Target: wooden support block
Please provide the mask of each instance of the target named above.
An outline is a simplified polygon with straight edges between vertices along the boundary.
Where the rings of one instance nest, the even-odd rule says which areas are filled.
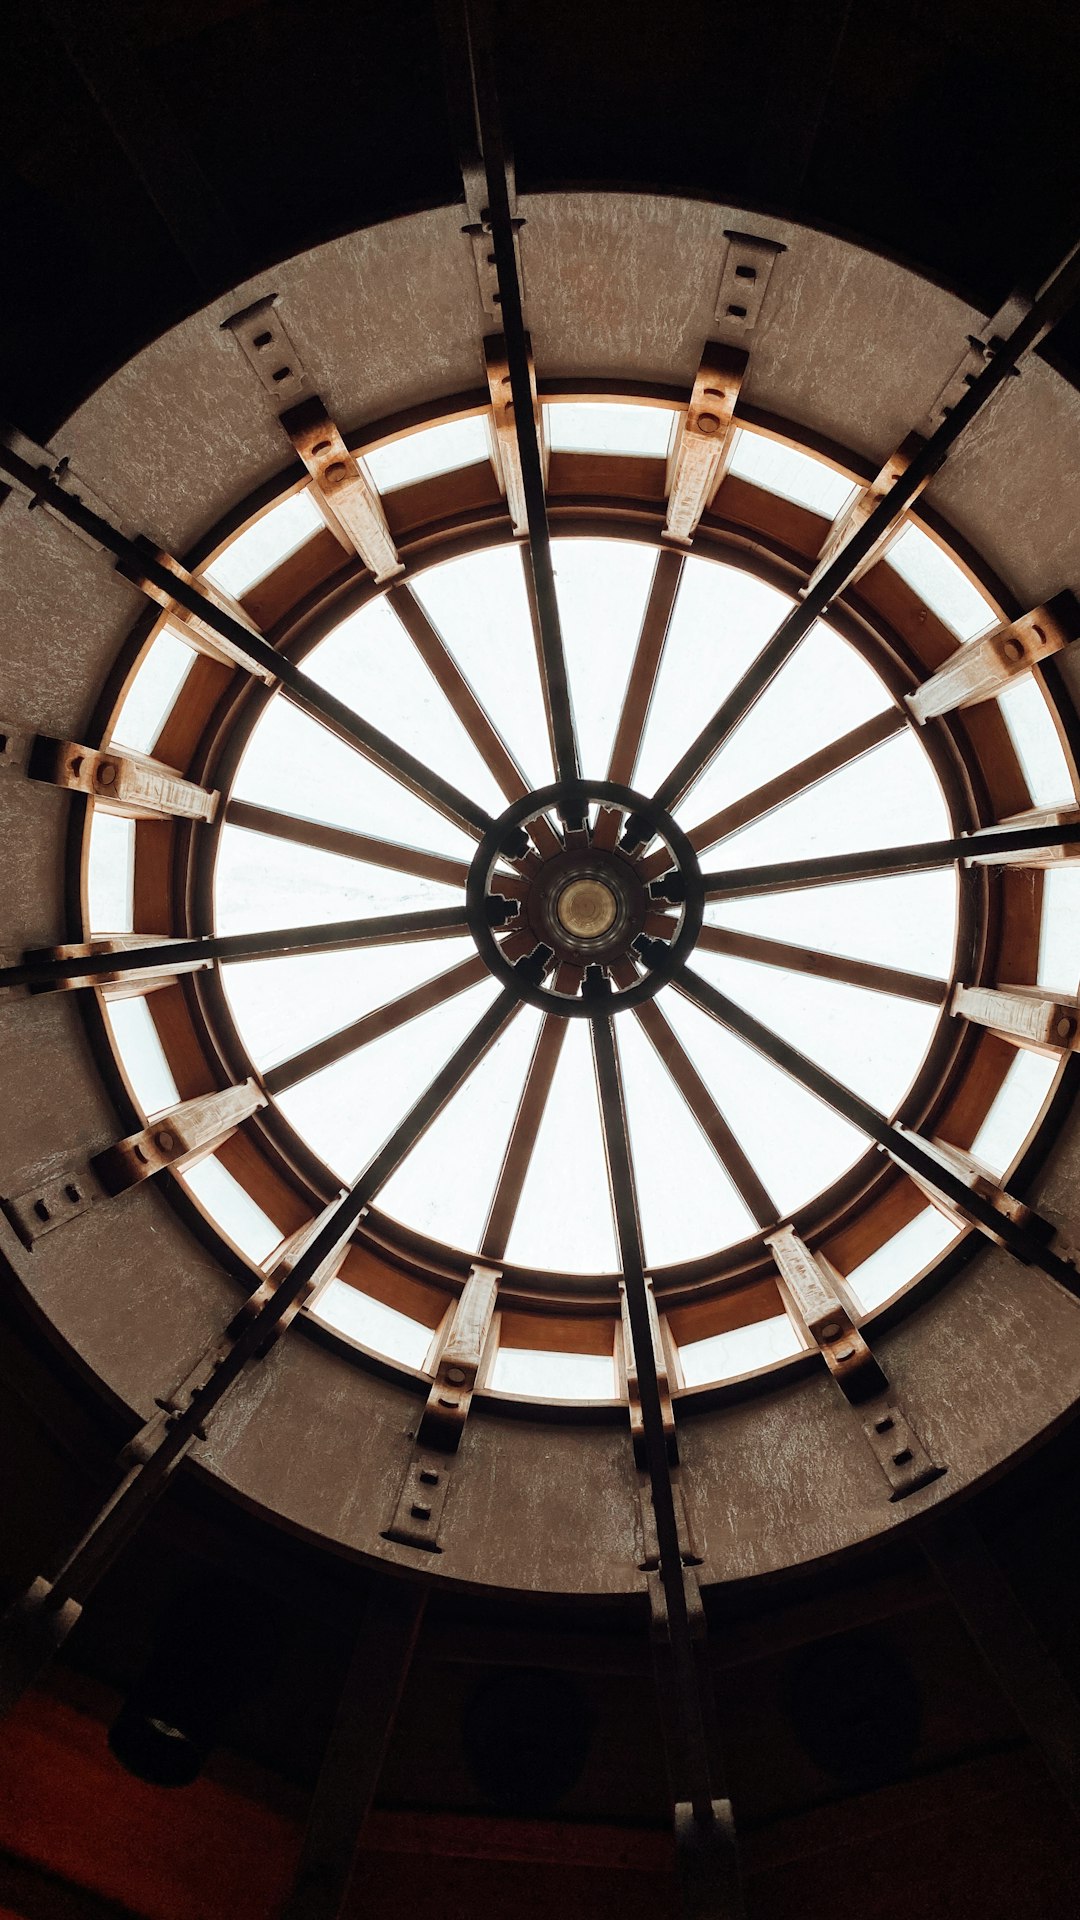
[[[494,467],[500,490],[505,494],[515,536],[524,536],[527,532],[527,513],[512,396],[509,363],[504,335],[485,336],[484,348],[487,377],[491,401],[491,423]],[[548,472],[548,458],[543,411],[538,398],[534,360],[530,340],[526,334],[533,416],[545,485]]]
[[[620,1282],[622,1349],[632,1440],[636,1464],[643,1472],[647,1467],[644,1426],[639,1387],[639,1373],[627,1303],[625,1285]],[[645,1287],[652,1341],[653,1356],[660,1395],[664,1434],[669,1462],[673,1467],[678,1465],[678,1445],[668,1364],[652,1282],[646,1278]]]
[[[76,742],[59,741],[40,734],[34,737],[28,764],[29,777],[90,796],[103,811],[131,819],[171,817],[210,822],[215,816],[219,795],[181,777],[175,770],[147,756],[105,749],[93,749]]]
[[[101,989],[107,999],[141,997],[157,988],[174,984],[180,974],[206,969],[213,964],[212,957],[186,960],[174,966],[162,962],[142,970],[136,968],[82,975],[76,974],[29,988],[30,992],[69,991],[90,986]],[[125,954],[143,947],[159,949],[172,943],[172,936],[144,933],[132,933],[97,937],[87,942],[28,951],[21,957],[24,965],[53,961],[67,961],[113,953]]]
[[[888,1381],[853,1319],[849,1302],[841,1297],[836,1279],[788,1225],[765,1237],[776,1264],[779,1288],[786,1308],[796,1328],[807,1341],[817,1345],[838,1385],[850,1401],[857,1403],[884,1389]]]
[[[496,1268],[474,1265],[453,1311],[452,1317],[439,1349],[435,1365],[435,1377],[417,1433],[418,1445],[452,1453],[458,1448],[488,1340],[496,1303],[500,1273]]]
[[[735,435],[734,412],[749,359],[746,350],[711,340],[706,346],[696,375],[690,401],[668,464],[667,482],[668,504],[664,538],[682,544],[689,544],[725,473]]]
[[[817,562],[808,582],[808,590],[813,589],[823,574],[852,537],[865,523],[926,443],[921,433],[911,432],[889,458],[874,479],[862,488],[834,520],[826,536]],[[866,556],[848,584],[852,584],[880,559],[884,551],[904,525],[904,518],[892,525]],[[932,476],[928,475],[912,498],[916,499]]]
[[[163,588],[123,561],[117,561],[116,570],[165,609],[170,614],[170,624],[193,649],[226,664],[239,666],[271,686],[277,678],[272,669],[252,658],[239,644],[225,638],[204,620],[177,604]],[[203,577],[197,578],[174,557],[141,538],[136,543],[145,548],[148,558],[174,575],[179,581],[195,587],[220,611],[250,630],[254,637],[261,639],[261,634],[241,604]]]
[[[169,1167],[180,1171],[221,1144],[238,1125],[266,1103],[267,1097],[252,1078],[241,1084],[184,1102],[158,1117],[152,1125],[94,1156],[90,1164],[106,1191],[114,1196]]]
[[[778,256],[787,250],[782,243],[727,229],[728,244],[721,272],[716,301],[715,321],[726,340],[739,344],[748,343],[759,321],[765,297]]]
[[[1033,869],[1054,867],[1063,862],[1080,858],[1080,842],[1066,842],[1062,844],[1038,848],[973,856],[972,864],[985,865],[998,865]],[[1002,827],[1030,827],[1057,826],[1074,828],[1080,824],[1080,808],[1035,808],[1010,816],[998,823]]]
[[[914,718],[922,725],[929,719],[994,698],[1017,676],[1061,650],[1080,634],[1080,602],[1068,591],[1010,623],[1001,625],[983,637],[963,644],[921,687],[904,697]]]
[[[1031,988],[1012,987],[996,989],[958,985],[954,990],[950,1009],[954,1014],[991,1029],[1015,1044],[1053,1057],[1080,1049],[1080,1007],[1075,997],[1048,997]]]
[[[378,494],[356,457],[350,452],[320,398],[316,394],[283,414],[280,422],[311,475],[313,493],[333,531],[337,532],[347,550],[357,553],[379,583],[404,572]]]
[[[921,1149],[962,1180],[976,1194],[1017,1225],[1037,1231],[1044,1227],[1046,1240],[1051,1237],[1051,1232],[1025,1203],[1005,1191],[989,1172],[968,1152],[940,1139],[929,1140],[902,1127],[901,1131],[917,1142]],[[1000,1246],[1005,1244],[1003,1239],[989,1230],[983,1222],[973,1223],[960,1204],[940,1192],[931,1181],[913,1170],[893,1155],[896,1164],[903,1167],[915,1184],[939,1211],[960,1226],[975,1224]]]

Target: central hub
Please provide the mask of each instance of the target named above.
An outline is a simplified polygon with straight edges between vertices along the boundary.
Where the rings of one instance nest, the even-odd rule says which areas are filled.
[[[578,940],[599,939],[611,930],[616,918],[619,904],[613,889],[598,877],[584,877],[570,881],[559,894],[556,901],[556,914],[564,931]]]

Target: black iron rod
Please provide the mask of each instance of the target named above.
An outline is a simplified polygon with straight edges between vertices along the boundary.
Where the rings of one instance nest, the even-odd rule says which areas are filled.
[[[710,872],[701,875],[707,898],[711,900],[838,883],[853,879],[883,877],[944,866],[954,862],[1080,843],[1080,821],[1069,824],[993,828],[942,840],[874,850]]]
[[[1073,248],[1041,290],[1031,309],[1005,342],[993,351],[985,366],[860,527],[853,532],[821,576],[785,618],[756,661],[747,670],[657,790],[653,803],[670,812],[680,802],[738,723],[743,719],[816,621],[852,581],[879,541],[897,525],[925,482],[937,472],[971,422],[1011,374],[1018,361],[1044,338],[1080,295],[1080,244]]]

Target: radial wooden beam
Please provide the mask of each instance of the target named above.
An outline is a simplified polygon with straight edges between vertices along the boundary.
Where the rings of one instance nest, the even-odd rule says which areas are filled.
[[[637,1018],[757,1226],[763,1229],[775,1225],[779,1218],[779,1210],[682,1044],[654,999],[635,1008]]]
[[[869,517],[925,444],[925,435],[912,431],[889,458],[874,479],[862,488],[834,520],[827,534],[809,584],[812,588],[844,548],[853,534]],[[882,537],[881,542],[862,559],[857,574],[852,576],[851,585],[877,561],[897,530],[892,526]],[[922,486],[929,483],[931,476],[928,472]]]
[[[283,678],[282,693],[287,700],[365,758],[472,837],[479,839],[493,824],[488,813],[460,789],[331,694],[301,673],[287,684]]]
[[[233,798],[228,802],[224,817],[228,824],[367,863],[464,889],[468,874],[468,864],[451,857],[386,841],[351,830],[283,813]]]
[[[503,1259],[567,1030],[567,1022],[559,1016],[547,1015],[539,1030],[510,1134],[481,1242],[480,1251],[483,1260],[497,1262]]]
[[[1014,1044],[1055,1058],[1064,1053],[1080,1050],[1080,1007],[1075,996],[1048,996],[1037,988],[969,986],[957,985],[952,996],[952,1012],[1000,1034]]]
[[[1063,824],[1055,820],[1051,823],[987,829],[949,839],[833,856],[815,856],[804,860],[766,864],[702,874],[707,898],[720,899],[791,890],[926,870],[962,862],[1080,843],[1080,821]]]
[[[940,1006],[950,991],[946,981],[774,940],[724,927],[704,925],[697,941],[698,947],[774,967],[779,967],[844,984]]]
[[[349,551],[357,553],[379,583],[401,574],[403,566],[389,530],[380,497],[357,458],[350,451],[320,397],[313,396],[281,415],[281,424],[312,477],[312,493],[333,530],[341,536]]]
[[[723,477],[735,438],[734,414],[749,358],[746,350],[710,340],[705,346],[688,405],[668,467],[666,537],[688,546]]]
[[[612,749],[607,778],[612,783],[631,786],[651,706],[684,564],[684,555],[673,549],[662,549],[658,554],[645,611]]]
[[[488,976],[487,964],[477,953],[456,966],[378,1008],[266,1071],[261,1077],[269,1093],[275,1096],[351,1053],[455,997]]]
[[[1018,676],[1029,672],[1033,666],[1061,651],[1080,635],[1080,604],[1070,592],[1062,592],[1051,601],[977,639],[964,643],[913,693],[906,696],[911,713],[921,725],[933,717],[972,706],[997,696]]]

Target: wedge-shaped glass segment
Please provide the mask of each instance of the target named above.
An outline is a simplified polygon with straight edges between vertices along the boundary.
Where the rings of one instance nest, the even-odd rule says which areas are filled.
[[[845,1277],[862,1313],[873,1312],[939,1259],[961,1236],[961,1232],[949,1218],[935,1208],[929,1207],[917,1215],[880,1248]]]
[[[812,455],[751,431],[741,430],[736,434],[728,471],[740,477],[831,519],[847,504],[855,490],[852,481]]]
[[[757,657],[790,606],[789,598],[738,568],[690,556],[684,565],[633,783],[643,793],[653,793],[703,725]]]
[[[618,1264],[590,1040],[586,1021],[570,1021],[505,1254],[508,1264],[571,1273],[612,1273]]]
[[[682,825],[694,825],[767,782],[894,704],[880,678],[852,646],[831,629],[818,622],[736,729],[675,814]]]
[[[395,1030],[281,1093],[277,1101],[287,1120],[343,1182],[350,1185],[433,1081],[435,1076],[487,1008],[498,989],[492,978]]]
[[[476,844],[405,786],[283,698],[273,700],[254,731],[241,760],[233,790],[234,797],[302,817],[469,859]]]
[[[783,1314],[680,1346],[679,1357],[685,1386],[694,1387],[719,1382],[757,1371],[776,1362],[793,1356],[801,1350],[800,1339],[787,1315]]]
[[[964,641],[974,639],[998,622],[998,613],[992,604],[971,581],[960,566],[922,528],[909,524],[889,546],[886,557],[889,565],[895,568],[931,610]]]
[[[247,1051],[256,1067],[262,1072],[390,1002],[476,952],[468,936],[431,942],[387,945],[335,953],[290,956],[224,965],[220,971],[232,1012]]]
[[[1043,893],[1037,982],[1057,992],[1075,994],[1080,984],[1080,862],[1046,870],[1043,875]]]
[[[1057,1076],[1059,1064],[1056,1060],[1025,1049],[1018,1050],[982,1124],[972,1143],[971,1152],[996,1178],[1003,1176],[1019,1156],[1029,1136],[1039,1121]]]
[[[1017,678],[998,695],[998,704],[1020,763],[1033,803],[1038,806],[1073,802],[1074,792],[1067,761],[1044,695],[1036,675],[1032,673]]]
[[[234,539],[203,572],[208,580],[232,597],[239,597],[278,566],[326,524],[310,490],[304,489],[269,510],[249,528]]]
[[[951,973],[956,938],[959,888],[956,868],[948,867],[928,871],[706,904],[705,922],[826,952],[891,966],[938,979]],[[720,852],[715,865],[725,864]]]
[[[478,1247],[519,1100],[541,1017],[533,1008],[523,1007],[379,1195],[378,1208],[410,1227],[444,1243],[472,1252]]]
[[[759,821],[729,837],[708,854],[706,864],[710,871],[904,845],[949,837],[952,829],[944,798],[923,748],[911,732],[896,736]]]
[[[695,958],[695,970],[802,1053],[887,1114],[897,1109],[927,1051],[939,1017],[936,1008],[911,1000],[702,950]]]
[[[463,892],[442,884],[227,824],[221,834],[215,872],[215,920],[217,931],[226,934],[329,923],[418,909],[463,904]]]
[[[282,1232],[252,1199],[245,1189],[215,1156],[210,1155],[185,1171],[183,1181],[216,1226],[256,1265],[262,1265],[283,1239]]]
[[[90,820],[87,877],[87,904],[89,927],[92,935],[129,932],[133,929],[134,821],[93,809]]]
[[[118,713],[110,737],[113,744],[135,752],[150,753],[171,711],[195,658],[193,649],[169,630],[164,628],[155,638],[141,661],[138,670]]]
[[[488,810],[499,813],[506,804],[499,787],[387,600],[380,597],[343,621],[304,661],[305,670],[318,683]]]
[[[373,483],[382,493],[488,459],[490,450],[486,416],[470,416],[412,433],[364,455],[364,464]]]
[[[677,416],[673,410],[655,407],[604,402],[563,402],[545,407],[545,430],[549,447],[556,450],[646,455],[666,457]]]
[[[615,1021],[621,1063],[647,1265],[659,1266],[696,1258],[733,1244],[755,1233],[756,1225],[645,1033],[631,1016]]]
[[[419,1371],[423,1369],[432,1341],[432,1330],[410,1317],[360,1291],[336,1277],[320,1293],[310,1312],[312,1318],[379,1354]]]
[[[106,1002],[106,1018],[136,1100],[145,1117],[149,1118],[178,1103],[180,1095],[149,1007],[144,998],[132,997]]]
[[[559,539],[552,546],[563,637],[582,769],[586,775],[601,779],[606,772],[656,560],[655,552],[643,545],[623,541]]]
[[[706,1014],[666,987],[657,997],[743,1149],[782,1213],[789,1213],[839,1178],[869,1147],[865,1136]]]
[[[516,547],[507,546],[446,561],[419,574],[412,583],[415,594],[527,778],[535,788],[551,783],[554,776],[521,554]]]
[[[488,1382],[495,1391],[548,1400],[612,1400],[618,1398],[613,1355],[499,1347]]]

